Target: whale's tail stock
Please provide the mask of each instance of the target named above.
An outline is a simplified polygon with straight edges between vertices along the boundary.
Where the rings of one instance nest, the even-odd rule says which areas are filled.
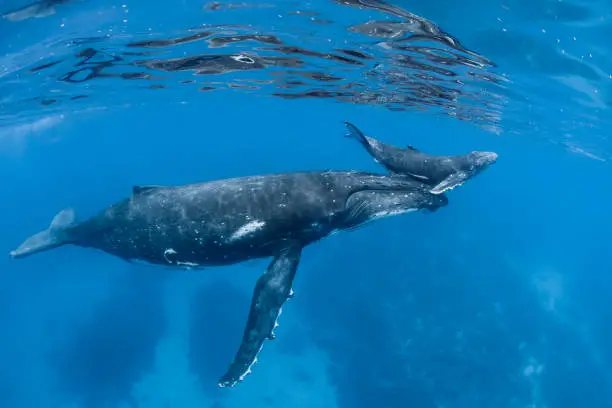
[[[11,257],[16,258],[21,258],[61,246],[70,242],[68,230],[75,224],[75,215],[73,209],[65,209],[58,213],[50,224],[49,228],[34,235],[28,238],[16,249],[10,252]]]

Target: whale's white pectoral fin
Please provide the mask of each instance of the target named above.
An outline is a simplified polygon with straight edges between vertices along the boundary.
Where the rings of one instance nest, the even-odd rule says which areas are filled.
[[[433,188],[429,191],[434,194],[440,194],[452,189],[463,184],[463,183],[469,179],[470,175],[469,173],[463,171],[459,171],[454,173],[445,179]]]
[[[277,320],[285,301],[292,296],[292,283],[295,276],[302,252],[302,246],[298,243],[291,242],[275,257],[264,274],[258,280],[255,287],[249,314],[242,341],[233,361],[227,371],[219,381],[218,386],[223,387],[232,387],[242,380],[251,370],[251,366],[256,362],[258,354],[266,339],[274,339],[274,329],[277,325]]]

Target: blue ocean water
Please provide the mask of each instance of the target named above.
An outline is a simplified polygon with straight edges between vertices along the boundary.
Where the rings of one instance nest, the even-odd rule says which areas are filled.
[[[81,0],[35,3],[7,0],[0,2],[0,164],[3,185],[1,246],[8,255],[0,260],[0,408],[382,407],[465,408],[612,407],[611,300],[612,238],[609,124],[612,99],[611,1],[509,0],[486,2],[348,0],[207,2],[187,0],[169,2]],[[498,152],[496,165],[448,194],[449,205],[433,213],[415,213],[383,219],[355,231],[339,233],[305,249],[294,284],[295,296],[284,307],[274,341],[266,342],[251,373],[234,388],[218,388],[217,381],[230,364],[240,342],[255,282],[268,265],[268,259],[202,270],[176,270],[130,264],[99,251],[67,246],[22,260],[7,257],[26,237],[46,227],[60,209],[72,207],[81,220],[130,195],[134,185],[175,185],[256,174],[325,169],[385,172],[354,142],[345,138],[344,120],[354,123],[370,136],[400,146],[411,145],[431,154],[463,154],[475,149]]]

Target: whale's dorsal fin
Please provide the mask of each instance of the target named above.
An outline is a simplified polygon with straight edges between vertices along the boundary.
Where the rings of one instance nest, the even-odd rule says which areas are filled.
[[[164,186],[152,185],[147,185],[145,186],[133,186],[133,194],[136,195],[154,191],[158,189],[163,187]]]
[[[416,152],[420,152],[420,150],[416,148],[411,145],[407,145],[405,148],[406,150],[410,150]]]

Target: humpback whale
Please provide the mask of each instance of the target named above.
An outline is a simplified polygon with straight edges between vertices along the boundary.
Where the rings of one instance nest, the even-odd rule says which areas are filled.
[[[195,268],[233,264],[257,258],[272,258],[267,270],[258,278],[254,288],[249,312],[241,343],[228,369],[218,382],[219,386],[234,386],[249,373],[266,339],[273,339],[278,317],[286,300],[292,296],[292,286],[303,248],[337,231],[353,230],[377,219],[419,210],[431,213],[448,204],[445,194],[432,194],[428,185],[412,178],[353,171],[307,171],[232,178],[178,186],[135,186],[130,196],[110,206],[87,220],[77,223],[73,209],[66,209],[57,214],[47,229],[32,236],[10,253],[13,258],[22,258],[68,244],[100,250],[128,261],[142,261],[152,264],[180,268]]]
[[[354,124],[344,121],[349,132],[344,136],[357,140],[375,160],[389,171],[393,175],[409,176],[431,186],[431,193],[439,194],[452,189],[462,184],[496,162],[498,156],[495,152],[473,151],[465,155],[447,156],[429,155],[411,146],[402,148],[381,142],[364,134]]]

